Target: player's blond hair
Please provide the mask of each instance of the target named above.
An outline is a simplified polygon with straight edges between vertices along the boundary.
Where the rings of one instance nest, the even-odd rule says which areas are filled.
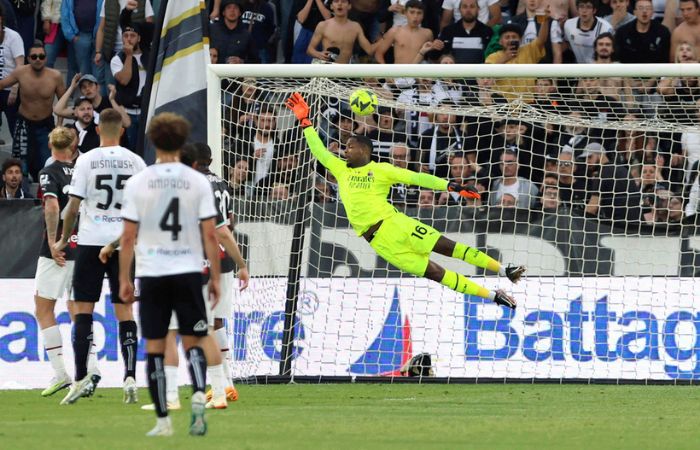
[[[56,151],[62,151],[69,150],[75,138],[75,134],[70,130],[66,127],[58,126],[53,129],[49,134],[49,143],[52,149]]]

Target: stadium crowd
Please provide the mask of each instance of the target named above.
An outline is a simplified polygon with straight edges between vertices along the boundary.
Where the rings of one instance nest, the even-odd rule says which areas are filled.
[[[696,124],[700,105],[700,78],[624,79],[608,78],[571,81],[551,79],[367,79],[363,82],[381,97],[407,106],[403,109],[380,106],[373,116],[356,116],[346,103],[327,99],[319,129],[328,149],[341,155],[351,134],[363,134],[373,139],[376,159],[477,186],[484,196],[475,202],[449,193],[435,193],[410,186],[396,186],[391,195],[395,204],[428,208],[439,205],[492,206],[646,223],[678,223],[700,209],[700,133],[677,131],[650,132],[623,124],[662,121],[673,125]],[[458,64],[585,63],[696,63],[700,44],[700,6],[697,0],[311,0],[208,0],[211,62],[220,63],[389,63]],[[74,157],[100,145],[95,127],[99,112],[110,107],[120,112],[125,130],[122,145],[136,151],[138,146],[142,94],[146,83],[155,15],[162,0],[0,0],[2,25],[0,110],[13,138],[12,157],[2,163],[2,199],[31,197],[28,180],[35,182],[49,155],[47,135],[56,124],[68,124],[75,133]],[[224,85],[227,178],[236,197],[284,200],[300,193],[303,160],[298,137],[280,124],[283,113],[280,100],[272,98],[252,80],[237,80]],[[534,111],[563,117],[561,123],[455,113],[463,107],[487,108],[518,101]],[[338,197],[333,178],[318,166],[316,201],[335,202]],[[63,53],[67,58],[66,76],[52,67]],[[411,105],[441,110],[437,113],[417,112]]]

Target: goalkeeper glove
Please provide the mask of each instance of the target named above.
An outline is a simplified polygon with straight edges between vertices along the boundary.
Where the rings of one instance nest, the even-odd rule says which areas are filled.
[[[466,198],[475,199],[479,199],[481,198],[480,194],[476,188],[472,185],[462,185],[458,183],[454,182],[449,182],[447,191],[452,192],[457,192],[461,196]]]
[[[309,107],[301,95],[297,91],[288,98],[286,102],[286,106],[291,110],[300,122],[300,125],[304,128],[312,125],[308,118],[309,112]]]
[[[499,289],[495,291],[495,296],[493,300],[496,304],[508,307],[515,310],[517,305],[515,299],[504,291]]]

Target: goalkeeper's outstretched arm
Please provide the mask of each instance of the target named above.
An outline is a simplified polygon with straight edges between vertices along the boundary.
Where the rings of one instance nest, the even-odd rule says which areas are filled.
[[[327,149],[321,140],[309,119],[309,107],[303,98],[299,93],[294,93],[286,102],[287,107],[292,110],[299,121],[310,149],[313,154],[323,166],[331,171],[336,177],[338,171],[345,167],[346,163]]]
[[[459,193],[462,197],[480,199],[480,194],[474,186],[470,185],[462,185],[458,183],[445,180],[429,174],[416,172],[398,167],[390,166],[391,170],[392,176],[396,183],[401,183],[409,185],[414,185],[438,191],[447,191]]]

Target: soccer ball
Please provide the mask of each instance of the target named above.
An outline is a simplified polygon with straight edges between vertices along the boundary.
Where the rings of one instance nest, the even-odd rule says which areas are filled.
[[[366,89],[356,89],[351,95],[349,99],[350,105],[353,112],[361,116],[371,115],[377,107],[378,101],[376,94],[370,90]]]

